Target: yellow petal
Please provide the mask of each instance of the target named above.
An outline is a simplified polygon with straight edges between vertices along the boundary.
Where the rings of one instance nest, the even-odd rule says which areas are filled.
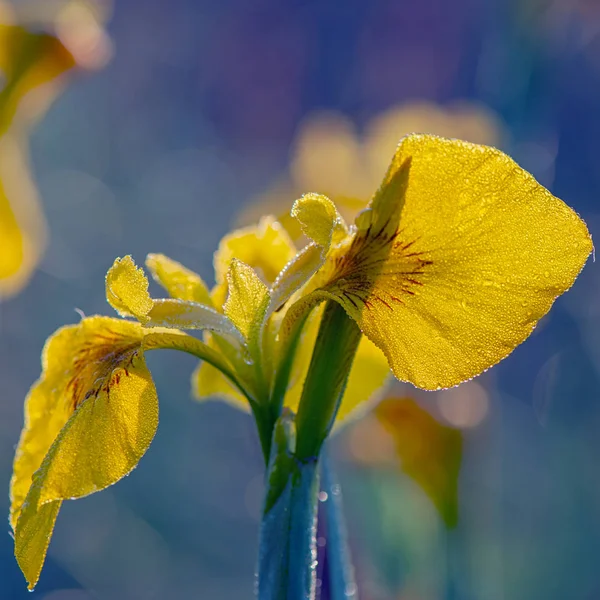
[[[380,399],[382,391],[391,377],[388,364],[382,352],[367,338],[363,336],[359,344],[350,373],[346,389],[336,417],[336,426],[359,417],[372,407],[372,403]]]
[[[134,316],[147,327],[161,327],[185,329],[207,329],[225,334],[238,341],[243,343],[243,337],[230,320],[210,307],[199,303],[171,298],[153,300],[148,293],[148,281],[142,269],[137,267],[129,255],[121,259],[116,259],[106,276],[106,296],[109,303],[123,316]]]
[[[29,504],[24,507],[20,518],[21,524],[19,528],[19,537],[18,546],[15,535],[15,557],[28,583],[28,588],[31,592],[39,579],[58,514],[63,501],[49,502],[38,507],[34,494],[32,493]],[[40,488],[36,488],[37,493]]]
[[[295,413],[297,412],[305,380],[307,374],[319,328],[323,307],[319,307],[309,314],[301,330],[293,333],[300,336],[295,352],[287,389],[285,396],[284,404],[288,407]],[[285,346],[288,342],[288,332],[283,330],[278,341],[278,346],[275,352],[280,359],[284,359],[287,348]]]
[[[302,250],[291,260],[287,264],[278,276],[272,287],[272,300],[270,312],[277,310],[321,268],[325,261],[332,245],[338,244],[347,237],[348,231],[345,223],[332,202],[327,197],[317,194],[306,194],[294,203],[291,213],[299,222],[303,232],[312,242]]]
[[[269,290],[250,266],[237,259],[232,259],[227,277],[229,293],[227,300],[223,307],[225,314],[243,335],[249,348],[251,355],[260,360],[259,352],[260,338],[263,328],[266,312],[269,305],[270,297]]]
[[[324,263],[324,255],[323,248],[313,243],[311,243],[298,252],[294,258],[285,266],[271,288],[271,305],[269,309],[269,313],[280,310],[287,301],[299,290],[305,285]]]
[[[73,412],[73,402],[67,402],[62,398],[71,377],[71,369],[65,369],[65,365],[71,365],[73,360],[72,353],[81,334],[80,326],[68,326],[60,329],[48,339],[42,353],[42,376],[31,389],[25,403],[25,423],[16,453],[11,484],[11,500],[10,523],[14,531],[17,517],[31,484],[32,475],[39,467],[45,454],[59,432]]]
[[[221,357],[221,362],[227,367],[224,368],[214,361],[202,360],[194,371],[191,378],[192,392],[194,397],[198,400],[217,398],[225,401],[237,408],[247,412],[250,407],[248,396],[255,398],[255,371],[254,364],[248,364],[248,351],[236,345],[231,344],[224,338],[205,331],[204,336],[206,346]],[[228,371],[234,374],[245,393],[241,392],[240,388],[232,383],[232,378],[224,375]]]
[[[531,333],[537,321],[549,310],[556,297],[571,287],[593,247],[585,224],[567,205],[553,196],[507,156],[493,148],[423,135],[413,135],[402,140],[385,180],[370,209],[356,221],[360,230],[331,282],[321,292],[338,300],[370,339],[383,350],[396,377],[425,389],[447,388],[475,376],[504,358]],[[402,209],[399,225],[397,219],[397,205]],[[402,175],[410,164],[407,182]]]
[[[329,248],[330,244],[338,242],[347,235],[347,227],[332,201],[324,195],[309,193],[296,200],[292,208],[291,215],[298,220],[304,234],[318,245],[325,248]]]
[[[458,480],[462,455],[462,436],[458,430],[442,425],[426,411],[410,398],[396,399],[388,398],[379,404],[375,411],[376,416],[385,429],[392,435],[402,470],[416,482],[431,499],[448,527],[454,527],[458,520]]]
[[[123,317],[133,316],[139,320],[145,320],[154,305],[148,291],[148,281],[142,269],[136,266],[130,255],[123,258],[117,258],[106,276],[106,295],[108,303]]]
[[[153,301],[153,308],[142,321],[146,327],[162,327],[184,329],[191,329],[208,330],[221,333],[240,343],[244,343],[244,337],[230,320],[224,315],[206,305],[175,299],[158,299]]]
[[[296,254],[296,250],[289,236],[279,223],[272,217],[263,217],[257,225],[236,230],[222,239],[214,256],[214,262],[216,286],[212,293],[214,304],[219,307],[224,304],[227,294],[227,287],[226,276],[232,259],[237,258],[254,269],[266,285],[273,283],[280,272],[284,267]]]
[[[217,369],[208,363],[202,361],[196,368],[191,378],[193,396],[200,401],[211,398],[217,398],[226,402],[243,411],[248,412],[250,408],[248,401],[232,383]]]
[[[161,254],[148,254],[146,261],[146,265],[156,282],[163,286],[172,298],[204,304],[208,306],[212,304],[209,291],[200,276],[185,267],[179,263]]]
[[[48,341],[43,354],[43,372],[41,378],[32,388],[26,401],[25,424],[17,450],[11,484],[11,523],[15,536],[15,553],[31,587],[35,585],[41,569],[49,539],[61,500],[84,496],[113,484],[133,469],[150,444],[157,426],[158,406],[155,388],[145,364],[142,348],[143,330],[139,324],[103,317],[89,317],[77,324],[60,329]]]

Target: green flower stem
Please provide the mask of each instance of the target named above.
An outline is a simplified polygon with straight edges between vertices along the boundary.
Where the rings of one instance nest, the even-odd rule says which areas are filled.
[[[272,448],[267,475],[267,491],[260,534],[257,592],[259,600],[306,600],[314,598],[316,578],[316,553],[315,540],[317,511],[318,473],[316,461],[300,465],[294,456],[295,436],[293,414],[285,409],[274,429]]]
[[[251,408],[255,421],[263,455],[267,468],[269,463],[269,458],[272,451],[272,446],[271,441],[277,421],[278,415],[274,414],[271,406],[259,404],[255,402],[251,402]]]
[[[319,456],[322,445],[332,427],[348,378],[361,335],[357,326],[337,302],[329,301],[325,308],[295,421],[289,412],[284,410],[274,429],[267,478],[266,500],[261,527],[258,574],[258,600],[313,600],[315,596],[316,556],[316,528],[319,481]]]
[[[314,600],[316,591],[316,570],[317,564],[316,531],[318,511],[319,473],[317,460],[313,460],[299,465],[292,481],[290,512],[288,593],[285,600]]]
[[[361,332],[357,325],[336,301],[328,301],[325,308],[307,376],[305,382],[296,419],[297,438],[296,455],[301,462],[317,459],[322,445],[332,427],[346,386],[350,371],[361,336]]]
[[[293,416],[288,412],[284,412],[274,428],[266,480],[266,493],[259,538],[257,594],[259,600],[279,600],[287,598],[289,554],[290,508],[292,487],[291,480],[294,469],[294,460],[295,434]]]
[[[340,485],[336,481],[328,452],[321,457],[322,479],[322,489],[328,494],[325,501],[324,512],[326,516],[326,540],[327,566],[329,578],[329,589],[331,600],[358,600],[358,595],[348,543],[346,527],[343,512],[342,498]]]

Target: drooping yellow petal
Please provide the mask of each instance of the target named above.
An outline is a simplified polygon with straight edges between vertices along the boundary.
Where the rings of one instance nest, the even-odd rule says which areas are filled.
[[[212,305],[209,291],[200,276],[185,267],[178,262],[173,260],[162,254],[149,254],[146,259],[146,266],[151,273],[155,281],[164,287],[172,298],[204,304],[208,306]]]
[[[157,426],[158,406],[155,388],[145,364],[143,352],[143,330],[139,324],[105,317],[89,317],[75,325],[62,328],[49,339],[43,354],[43,372],[39,381],[32,387],[25,406],[25,424],[17,450],[11,484],[11,509],[10,520],[15,534],[15,554],[31,588],[37,582],[61,500],[84,496],[114,483],[133,469],[149,445]]]
[[[280,272],[284,267],[296,254],[296,249],[288,234],[278,222],[272,217],[263,217],[257,225],[243,228],[235,231],[222,238],[219,247],[214,256],[214,264],[216,285],[212,293],[214,305],[219,307],[223,305],[227,296],[227,285],[226,276],[232,259],[237,258],[254,269],[266,285],[273,283]]]
[[[42,353],[42,376],[32,388],[25,402],[25,420],[24,427],[15,457],[11,489],[11,500],[10,523],[14,531],[18,514],[31,485],[32,475],[39,467],[45,454],[61,429],[73,412],[73,402],[64,401],[62,397],[69,381],[69,371],[65,372],[65,365],[71,364],[73,360],[72,353],[80,334],[79,326],[68,326],[60,329],[48,339]]]
[[[195,302],[176,299],[152,299],[148,292],[148,281],[142,269],[137,267],[129,255],[121,259],[116,259],[106,276],[106,296],[109,303],[123,316],[133,316],[147,327],[162,327],[184,329],[205,329],[220,332],[243,343],[243,337],[234,325],[227,317],[208,306]]]
[[[38,506],[38,500],[40,488],[34,488],[28,500],[28,504],[24,507],[20,517],[18,547],[15,533],[15,557],[28,583],[28,588],[31,592],[37,583],[43,566],[55,524],[62,501],[54,501]]]
[[[259,350],[266,312],[269,305],[270,297],[269,290],[250,266],[237,259],[233,259],[230,264],[229,272],[227,276],[229,295],[223,307],[225,314],[243,335],[249,348],[251,354],[256,360],[260,360]]]
[[[379,421],[393,438],[397,454],[402,470],[417,483],[430,498],[439,512],[447,527],[454,527],[458,521],[458,480],[462,456],[462,437],[460,431],[440,424],[437,420],[410,398],[395,399],[387,398],[376,407],[375,413]]]
[[[358,235],[329,283],[320,292],[339,301],[371,340],[384,351],[396,377],[428,390],[452,386],[475,376],[505,357],[530,334],[538,320],[549,310],[556,297],[571,287],[593,247],[585,223],[566,205],[540,185],[506,155],[493,148],[423,135],[415,135],[402,139],[387,176],[368,211],[357,219]],[[401,207],[401,217],[393,204]]]

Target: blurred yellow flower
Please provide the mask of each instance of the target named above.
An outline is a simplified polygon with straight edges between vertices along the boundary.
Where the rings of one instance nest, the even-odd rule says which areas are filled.
[[[68,2],[55,16],[58,35],[34,32],[12,22],[15,16],[6,4],[0,3],[0,65],[5,79],[0,95],[0,297],[17,293],[28,280],[44,249],[46,236],[45,221],[40,207],[36,188],[30,174],[28,151],[28,133],[64,86],[64,74],[77,65],[86,67],[101,66],[102,62],[95,61],[91,58],[107,57],[108,48],[106,35],[82,2]],[[88,33],[87,42],[74,37],[76,32],[81,32],[84,25]],[[64,20],[75,11],[81,16],[77,19]],[[95,30],[96,38],[90,38]]]
[[[289,175],[281,179],[240,213],[237,221],[242,224],[254,223],[263,214],[275,214],[295,240],[300,233],[297,223],[291,219],[286,207],[289,198],[296,198],[308,191],[320,192],[332,199],[346,220],[353,220],[357,212],[363,209],[379,184],[400,137],[414,132],[434,134],[443,137],[461,139],[475,143],[496,146],[501,145],[504,136],[501,122],[491,109],[473,102],[459,101],[443,107],[427,101],[415,101],[388,109],[372,118],[360,134],[351,120],[337,112],[320,112],[309,115],[300,125],[293,145]]]
[[[443,425],[412,399],[391,397],[384,400],[375,408],[374,415],[360,421],[354,426],[348,439],[350,455],[353,460],[370,468],[399,468],[419,485],[435,506],[447,527],[454,527],[458,521],[458,483],[462,454],[462,435],[460,430]]]

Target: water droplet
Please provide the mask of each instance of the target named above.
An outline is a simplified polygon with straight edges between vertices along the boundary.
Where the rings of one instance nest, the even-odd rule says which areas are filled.
[[[324,502],[327,501],[328,497],[328,496],[327,492],[323,491],[320,491],[318,495],[318,498],[320,502]]]
[[[357,589],[356,585],[353,581],[352,583],[347,584],[345,589],[344,591],[344,595],[348,597],[356,595]]]

